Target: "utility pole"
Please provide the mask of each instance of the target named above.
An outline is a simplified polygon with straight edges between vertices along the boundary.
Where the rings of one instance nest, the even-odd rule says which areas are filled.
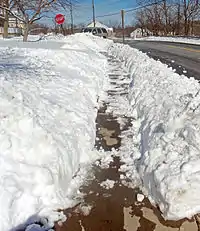
[[[122,26],[122,30],[123,40],[123,44],[125,41],[125,29],[124,24],[125,26],[124,17],[124,10],[121,10],[121,16],[122,24],[121,22]]]
[[[177,34],[180,35],[180,0],[179,0],[178,7],[178,22],[177,25],[178,23],[177,28]]]
[[[71,34],[75,33],[74,32],[73,18],[73,9],[72,0],[70,2],[70,9],[71,23]]]
[[[94,0],[92,0],[92,4],[93,16],[93,22],[95,28],[96,25],[95,12],[95,7]]]
[[[4,21],[4,32],[3,36],[4,38],[8,38],[8,34],[9,20],[9,14],[7,10],[4,10],[4,18],[5,16]],[[5,0],[5,5],[3,5],[7,8],[9,8],[9,0]]]

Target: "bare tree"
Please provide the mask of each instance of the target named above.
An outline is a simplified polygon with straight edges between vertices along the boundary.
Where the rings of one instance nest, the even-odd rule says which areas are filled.
[[[112,19],[105,21],[104,22],[108,27],[113,28],[118,28],[120,25],[122,23],[117,20],[110,20]]]
[[[186,36],[190,34],[191,34],[190,28],[191,29],[192,27],[192,23],[194,19],[197,15],[199,12],[199,6],[198,1],[190,0],[183,0],[183,8],[184,24],[184,33]]]
[[[142,37],[144,34],[144,32],[147,28],[147,20],[146,15],[144,11],[145,10],[140,10],[142,11],[138,11],[136,14],[136,16],[138,23],[139,26],[142,30]]]
[[[28,34],[32,24],[37,21],[46,16],[49,12],[59,8],[61,7],[64,8],[70,7],[71,1],[65,0],[16,0],[3,0],[5,1],[9,1],[8,5],[2,4],[1,3],[0,8],[5,9],[8,14],[13,16],[19,20],[24,26],[24,32],[23,41],[27,41],[28,37]],[[18,14],[14,13],[12,9],[17,9]]]
[[[3,37],[6,38],[8,37],[8,33],[9,21],[9,16],[7,11],[4,11],[5,18],[4,23],[4,32]],[[4,2],[4,6],[9,7],[9,0],[5,0]]]
[[[7,10],[4,9],[6,8],[10,9],[10,0],[0,0],[0,5],[2,16],[2,18],[4,22],[4,30],[3,37],[6,38],[8,37],[8,33],[9,21],[9,14]]]
[[[177,34],[178,35],[183,34],[187,36],[194,33],[194,26],[196,23],[200,14],[200,6],[198,0],[175,0],[171,1],[167,0],[163,0],[162,2],[156,2],[151,6],[147,7],[141,3],[148,1],[146,0],[140,0],[140,2],[144,7],[138,11],[136,17],[137,21],[141,28],[145,27],[152,31],[154,35],[173,35]],[[149,0],[149,3],[152,3],[153,0]]]

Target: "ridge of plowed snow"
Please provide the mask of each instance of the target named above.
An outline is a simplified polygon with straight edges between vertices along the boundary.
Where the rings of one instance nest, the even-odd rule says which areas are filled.
[[[195,214],[200,212],[200,127],[200,86],[198,82],[192,78],[186,78],[175,73],[165,65],[158,61],[151,59],[145,54],[126,45],[118,44],[113,44],[109,49],[109,54],[120,58],[128,69],[131,75],[131,82],[129,92],[129,101],[132,108],[132,114],[134,118],[132,131],[133,137],[132,141],[135,145],[130,158],[128,160],[129,165],[132,158],[132,166],[136,166],[139,174],[143,182],[145,192],[154,203],[158,204],[163,214],[166,219],[180,219],[186,217],[190,217]]]
[[[97,43],[92,36],[70,36],[67,41],[77,47],[76,51],[64,49],[60,50],[42,49],[0,48],[0,65],[1,69],[0,76],[0,178],[0,231],[7,231],[27,221],[30,216],[46,216],[53,221],[58,218],[51,216],[52,211],[70,206],[71,202],[67,195],[74,185],[70,186],[72,178],[80,167],[90,162],[96,158],[96,152],[92,151],[95,141],[96,130],[95,121],[98,106],[97,99],[102,93],[107,81],[107,59],[97,51],[89,48],[89,44],[98,47]]]
[[[148,36],[150,37],[136,38],[136,40],[156,41],[164,41],[168,42],[181,43],[192,44],[196,45],[200,45],[200,39],[199,37],[195,38],[179,37],[166,37],[156,36],[158,37],[154,36]]]

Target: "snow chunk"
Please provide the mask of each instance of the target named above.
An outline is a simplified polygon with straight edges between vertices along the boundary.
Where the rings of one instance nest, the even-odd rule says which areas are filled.
[[[102,182],[100,185],[102,187],[106,189],[112,189],[114,187],[115,183],[115,181],[107,179],[107,180]]]
[[[93,207],[89,205],[85,206],[83,204],[80,208],[80,209],[84,216],[88,216],[90,213]]]
[[[137,200],[138,202],[142,202],[144,199],[145,198],[143,194],[137,194]]]

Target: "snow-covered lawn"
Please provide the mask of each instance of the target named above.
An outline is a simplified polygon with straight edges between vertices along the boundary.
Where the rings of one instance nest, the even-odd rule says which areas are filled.
[[[107,59],[98,52],[104,49],[105,42],[100,46],[101,41],[87,35],[76,35],[57,41],[44,41],[37,43],[29,43],[25,44],[11,41],[8,47],[0,48],[0,208],[0,230],[5,231],[24,223],[31,216],[49,217],[53,221],[57,219],[55,211],[72,205],[68,195],[78,187],[79,180],[72,182],[72,178],[80,167],[83,176],[85,167],[81,167],[92,161],[97,157],[97,152],[93,150],[96,133],[96,127],[95,122],[98,105],[97,100],[102,94],[107,82]],[[0,40],[1,44],[7,44],[9,41]],[[42,48],[44,43],[46,49]]]
[[[161,37],[151,36],[149,37],[137,38],[134,40],[139,40],[154,41],[165,41],[169,42],[184,43],[198,45],[200,45],[200,39],[199,37],[195,38],[191,38],[179,37]]]

